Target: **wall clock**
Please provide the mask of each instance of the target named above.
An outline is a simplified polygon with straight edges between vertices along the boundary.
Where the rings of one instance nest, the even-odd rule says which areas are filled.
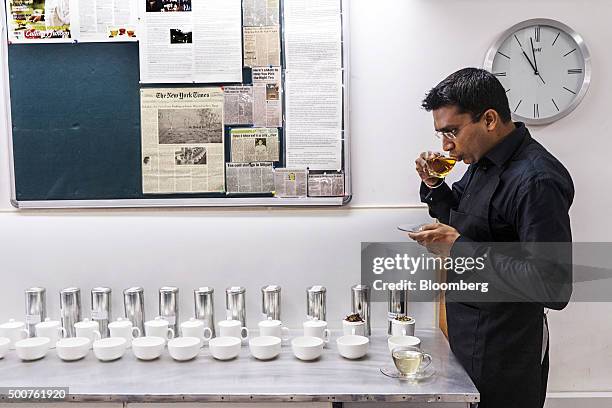
[[[572,112],[585,96],[591,80],[591,69],[590,54],[581,36],[565,24],[549,19],[532,19],[517,24],[505,31],[489,50],[485,58],[484,67],[498,78],[505,88],[514,120],[533,125],[548,124],[560,119]]]

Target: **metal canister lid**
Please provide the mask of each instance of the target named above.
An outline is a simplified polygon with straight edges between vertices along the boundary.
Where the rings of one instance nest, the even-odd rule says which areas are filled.
[[[319,285],[315,285],[310,287],[307,289],[307,292],[312,293],[324,293],[326,292],[326,288],[323,286]]]
[[[91,292],[98,294],[96,293],[108,294],[112,292],[111,288],[105,287],[94,287],[96,288],[92,288]]]
[[[214,288],[205,286],[206,287],[200,287],[195,289],[194,292],[196,294],[210,294],[214,293]]]
[[[130,294],[143,292],[145,290],[141,287],[131,287],[124,290],[124,294]]]
[[[175,294],[179,292],[179,291],[178,287],[166,286],[162,287],[159,290],[160,293],[173,293]]]
[[[46,291],[46,289],[42,287],[32,287],[25,290],[26,295],[27,294],[36,294],[45,293]]]
[[[226,293],[229,294],[236,294],[245,293],[246,289],[246,288],[238,286],[234,286],[226,288]]]
[[[80,292],[80,288],[76,287],[69,287],[61,290],[61,293],[65,293],[66,294],[71,293],[75,293]]]
[[[279,292],[281,291],[281,287],[278,285],[266,285],[261,288],[261,291],[267,293],[274,293]]]

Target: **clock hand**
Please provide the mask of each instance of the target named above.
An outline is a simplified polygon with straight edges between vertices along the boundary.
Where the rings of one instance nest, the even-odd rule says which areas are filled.
[[[531,45],[533,58],[535,66],[535,70],[534,74],[539,75],[539,72],[536,58],[535,54],[535,50],[532,37],[530,37],[530,41]]]
[[[522,52],[525,57],[534,71],[534,74],[538,75],[537,74],[537,70],[536,68],[529,58],[526,52],[521,48]]]

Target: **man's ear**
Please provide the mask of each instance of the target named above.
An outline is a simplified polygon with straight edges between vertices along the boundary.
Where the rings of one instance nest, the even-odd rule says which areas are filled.
[[[485,111],[483,115],[484,122],[486,127],[488,131],[492,131],[501,123],[501,119],[498,113],[494,109],[490,109],[486,111]]]

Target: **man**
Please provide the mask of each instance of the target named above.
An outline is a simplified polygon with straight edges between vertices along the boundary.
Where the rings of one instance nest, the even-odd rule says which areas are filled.
[[[504,88],[492,74],[480,69],[466,68],[452,74],[429,92],[421,105],[428,111],[432,111],[436,133],[442,139],[442,149],[470,166],[462,178],[450,187],[441,179],[430,176],[426,162],[436,153],[422,153],[416,160],[416,169],[422,181],[420,191],[422,201],[428,205],[431,216],[438,219],[439,223],[427,225],[409,236],[438,255],[454,257],[484,257],[486,269],[461,276],[471,281],[486,280],[492,288],[482,299],[446,291],[446,307],[449,341],[452,350],[481,393],[480,408],[538,408],[544,405],[548,373],[548,333],[544,311],[545,307],[559,310],[565,307],[571,294],[571,244],[571,232],[568,212],[573,200],[574,190],[570,175],[560,162],[531,137],[524,124],[512,122],[510,109]],[[538,250],[529,251],[529,246],[555,242],[567,244],[553,245],[548,258],[538,260]],[[504,243],[508,250],[502,250],[494,243]],[[511,245],[527,245],[519,250]],[[449,276],[458,277],[449,270]]]

